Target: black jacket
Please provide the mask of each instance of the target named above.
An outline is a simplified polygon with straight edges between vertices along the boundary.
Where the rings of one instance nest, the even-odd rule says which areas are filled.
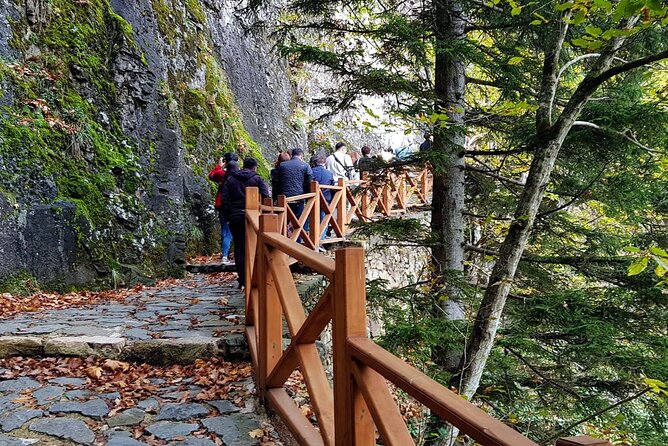
[[[310,184],[312,180],[312,171],[310,166],[297,157],[293,157],[292,159],[281,163],[278,169],[278,174],[277,195],[284,195],[287,197],[304,194],[310,192]]]
[[[269,191],[266,183],[254,170],[248,169],[244,169],[233,172],[223,185],[221,192],[223,206],[222,211],[227,222],[236,217],[243,217],[245,213],[245,203],[246,193],[245,189],[248,187],[258,187],[262,198],[269,197]]]

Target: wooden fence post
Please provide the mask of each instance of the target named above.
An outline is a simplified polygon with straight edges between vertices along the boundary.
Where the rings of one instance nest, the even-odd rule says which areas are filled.
[[[366,219],[370,219],[372,215],[369,215],[369,193],[371,185],[369,179],[369,172],[362,172],[361,178],[364,182],[361,185],[361,190],[362,196],[360,200],[360,207],[361,213]]]
[[[288,224],[287,211],[287,204],[285,195],[279,195],[277,198],[277,207],[281,207],[283,209],[282,214],[280,218],[279,224],[280,228],[280,233],[285,236],[287,236],[287,228]]]
[[[252,287],[253,271],[253,267],[255,263],[255,257],[257,249],[257,235],[254,234],[254,231],[246,219],[245,223],[246,227],[245,247],[246,259],[244,267],[245,271],[245,279],[244,284],[245,288],[244,292],[246,300],[246,308],[248,308]],[[256,187],[249,187],[245,189],[246,197],[245,207],[246,211],[259,211],[260,207],[260,198],[259,189]]]
[[[316,251],[317,251],[320,244],[320,236],[321,232],[320,223],[320,188],[317,181],[311,181],[310,193],[315,193],[314,202],[309,215],[309,237]]]
[[[266,392],[266,379],[278,362],[282,354],[282,310],[278,294],[266,255],[267,249],[263,235],[267,233],[279,233],[279,223],[278,216],[272,213],[260,216],[259,228],[257,274],[258,280],[259,320],[256,326],[258,343],[258,384],[260,396],[264,399]]]
[[[375,446],[374,422],[361,393],[354,380],[351,369],[352,358],[347,349],[347,339],[352,336],[366,336],[366,310],[364,249],[356,247],[337,249],[335,263],[333,313],[333,346],[335,446]]]
[[[570,437],[557,439],[556,446],[613,446],[610,442],[606,440],[593,438],[588,436],[578,436],[574,437]]]

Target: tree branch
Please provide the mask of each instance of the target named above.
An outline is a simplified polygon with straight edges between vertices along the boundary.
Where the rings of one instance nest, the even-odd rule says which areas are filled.
[[[509,347],[506,346],[503,348],[515,356],[524,364],[531,370],[539,376],[544,380],[549,383],[561,390],[569,394],[579,400],[583,400],[583,397],[573,390],[563,385],[562,385],[541,373],[538,369],[531,364],[522,356]]]
[[[633,135],[628,133],[629,130],[622,132],[616,130],[605,128],[593,123],[586,121],[576,121],[572,124],[575,126],[581,126],[593,128],[600,131],[610,133],[621,137],[625,139],[650,153],[659,153],[659,151],[651,148],[643,144],[636,139]]]
[[[551,214],[559,211],[566,208],[572,204],[576,201],[586,192],[590,189],[593,185],[602,175],[605,171],[609,163],[608,161],[596,176],[579,192],[574,196],[569,201],[562,205],[550,210],[537,214],[536,218],[539,219]]]
[[[569,425],[565,428],[541,442],[541,445],[545,445],[549,444],[554,440],[561,437],[571,431],[575,427],[581,424],[607,412],[615,408],[633,400],[638,398],[646,393],[647,393],[651,390],[649,387],[640,391],[605,408],[598,411],[593,414],[579,420]]]
[[[525,186],[525,183],[514,179],[508,178],[491,171],[483,169],[477,168],[467,164],[465,167],[465,170],[480,173],[487,176],[498,179],[498,180],[520,186]]]
[[[536,125],[539,132],[543,129],[551,126],[551,117],[550,112],[553,98],[558,85],[558,67],[559,59],[568,28],[568,22],[566,19],[570,17],[571,13],[569,8],[559,19],[559,28],[551,46],[546,51],[543,67],[541,85],[538,97],[538,108],[536,112]]]

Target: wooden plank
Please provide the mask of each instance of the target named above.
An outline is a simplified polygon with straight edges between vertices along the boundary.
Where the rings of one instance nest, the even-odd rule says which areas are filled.
[[[488,446],[537,446],[537,444],[457,395],[400,359],[377,345],[366,337],[359,336],[348,338],[347,343],[352,356],[364,364],[372,368],[426,406],[443,419],[451,423],[481,444]]]
[[[351,247],[336,250],[336,268],[334,280],[333,317],[333,338],[334,404],[335,410],[336,446],[375,446],[375,432],[372,419],[360,391],[356,387],[350,367],[352,361],[347,346],[347,339],[351,336],[366,336],[366,311],[364,249],[356,247]]]
[[[259,288],[259,320],[256,326],[258,341],[258,360],[257,364],[259,377],[258,386],[262,397],[266,389],[266,379],[278,362],[282,354],[282,310],[274,279],[270,273],[270,265],[268,264],[265,251],[268,249],[264,242],[266,234],[276,233],[279,229],[277,216],[272,214],[265,214],[260,217],[260,233],[257,257],[258,261],[257,274],[260,279]]]
[[[594,438],[587,436],[577,436],[571,437],[561,438],[556,441],[556,446],[613,446],[610,442],[606,440]]]
[[[335,264],[333,260],[327,257],[317,253],[279,234],[263,234],[263,241],[296,259],[300,262],[319,273],[327,277],[331,280],[334,274]]]
[[[257,339],[256,334],[255,327],[251,326],[247,326],[245,329],[245,333],[247,341],[249,348],[251,359],[253,364],[257,364],[257,354],[258,356],[257,347]],[[255,369],[256,373],[257,373],[257,368]]]
[[[289,203],[301,200],[304,200],[315,197],[315,194],[311,192],[303,194],[287,197],[286,198],[286,202]]]
[[[321,193],[319,189],[319,185],[317,181],[312,181],[311,186],[311,192],[315,194],[314,196],[313,205],[309,212],[309,218],[310,222],[309,229],[309,235],[312,245],[312,249],[316,250],[319,246],[320,238],[322,233],[320,227]],[[321,201],[327,203],[324,199]]]
[[[365,366],[358,366],[354,361],[351,368],[356,381],[362,393],[370,411],[373,419],[383,440],[383,444],[387,446],[407,446],[415,444],[405,424],[401,414],[393,398],[383,377],[369,367]]]
[[[300,365],[300,369],[304,377],[313,408],[325,444],[329,446],[334,446],[334,439],[335,435],[334,426],[334,406],[333,395],[318,352],[314,343],[308,344],[297,345],[296,350]]]
[[[272,275],[285,316],[289,331],[291,336],[295,336],[306,320],[306,316],[300,296],[293,279],[287,260],[287,255],[281,251],[275,250],[266,254],[269,269]]]
[[[323,440],[320,434],[303,415],[300,410],[288,395],[284,389],[269,389],[267,392],[267,398],[273,408],[284,422],[298,443],[305,446],[324,446]]]
[[[332,285],[330,284],[323,295],[309,315],[297,334],[293,337],[292,342],[285,351],[274,370],[267,379],[267,387],[281,387],[299,363],[295,351],[296,345],[315,342],[331,319],[332,315],[331,313]]]

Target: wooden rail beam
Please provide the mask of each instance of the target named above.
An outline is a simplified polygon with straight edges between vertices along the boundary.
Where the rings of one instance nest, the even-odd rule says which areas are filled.
[[[606,440],[594,438],[587,436],[576,436],[574,437],[569,437],[558,439],[555,446],[613,446],[610,442]]]

